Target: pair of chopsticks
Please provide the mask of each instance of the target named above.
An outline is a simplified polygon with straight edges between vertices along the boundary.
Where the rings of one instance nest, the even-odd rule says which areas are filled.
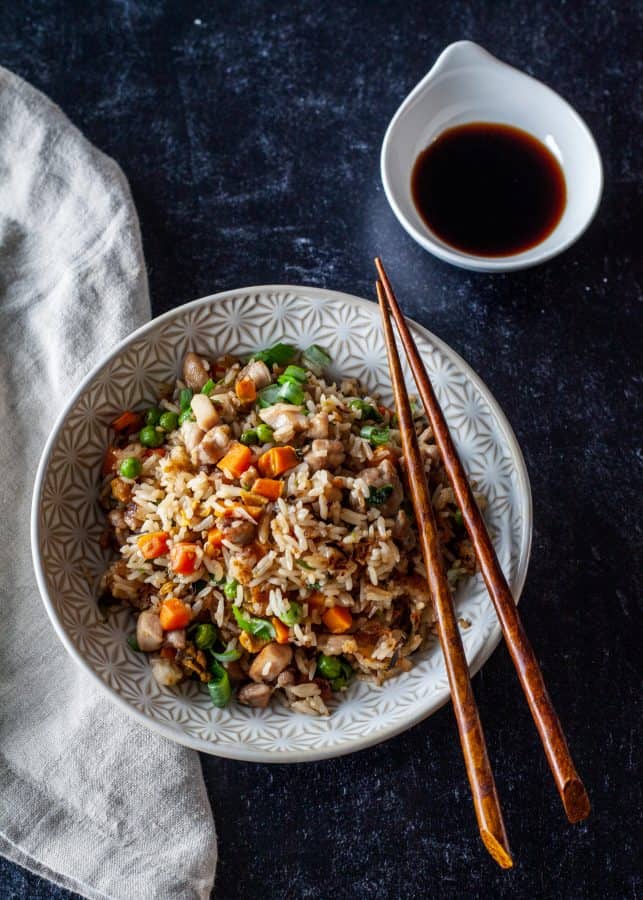
[[[394,320],[467,531],[475,550],[481,572],[498,617],[504,637],[538,731],[568,819],[573,824],[590,815],[589,799],[571,758],[562,727],[548,694],[536,657],[529,641],[437,399],[413,338],[406,324],[381,261],[377,257],[375,263],[378,275],[376,286],[410,490],[431,594],[434,602],[439,632],[458,730],[481,837],[491,856],[505,869],[513,865],[497,792],[450,592],[443,564],[434,515],[391,321]]]

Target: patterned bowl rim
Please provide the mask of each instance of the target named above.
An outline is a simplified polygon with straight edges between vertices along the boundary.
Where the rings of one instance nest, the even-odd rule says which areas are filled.
[[[290,763],[311,762],[356,752],[390,739],[416,725],[440,709],[451,698],[448,686],[434,695],[425,707],[371,734],[360,736],[339,746],[282,751],[259,750],[241,745],[211,744],[174,729],[150,717],[130,704],[117,690],[106,683],[87,661],[68,636],[50,595],[41,551],[40,528],[42,495],[51,456],[69,415],[80,398],[102,369],[131,345],[163,324],[194,310],[242,295],[258,293],[302,292],[305,296],[342,302],[365,309],[371,313],[378,307],[371,301],[333,289],[301,285],[269,284],[237,288],[205,296],[170,310],[144,324],[121,341],[92,368],[79,384],[58,416],[42,452],[35,479],[32,499],[30,524],[32,557],[37,583],[46,611],[59,638],[71,657],[113,701],[140,723],[169,739],[201,752],[242,761],[269,763]],[[483,395],[492,415],[505,438],[514,463],[519,490],[523,500],[525,515],[515,579],[514,598],[518,604],[525,583],[531,552],[533,525],[533,508],[531,488],[524,456],[510,423],[492,393],[481,378],[462,357],[445,342],[423,326],[407,317],[412,328],[453,361]],[[497,619],[487,640],[469,665],[472,678],[490,657],[500,641],[501,630]]]

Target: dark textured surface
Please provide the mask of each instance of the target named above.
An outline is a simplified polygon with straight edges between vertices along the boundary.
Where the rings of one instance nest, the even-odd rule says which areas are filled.
[[[130,181],[141,220],[155,313],[216,290],[266,282],[310,283],[371,296],[374,252],[382,252],[406,310],[457,349],[483,377],[507,413],[525,452],[534,494],[535,540],[522,611],[595,808],[587,825],[567,826],[506,652],[499,648],[474,682],[516,861],[515,870],[503,874],[491,863],[478,838],[449,707],[393,741],[348,758],[305,766],[269,768],[205,758],[204,769],[215,812],[221,850],[216,895],[223,900],[254,898],[632,898],[640,895],[640,790],[637,776],[641,637],[636,583],[640,471],[637,466],[640,295],[634,269],[642,229],[636,215],[637,67],[640,39],[631,3],[431,2],[256,4],[233,2],[34,2],[5,2],[0,12],[0,61],[55,99],[92,141],[119,161]],[[581,112],[595,135],[605,163],[606,187],[598,217],[580,243],[541,269],[490,278],[449,268],[430,257],[403,232],[387,206],[378,176],[378,154],[385,126],[400,102],[447,43],[465,36],[554,86]],[[12,900],[72,896],[1,861],[0,896]]]

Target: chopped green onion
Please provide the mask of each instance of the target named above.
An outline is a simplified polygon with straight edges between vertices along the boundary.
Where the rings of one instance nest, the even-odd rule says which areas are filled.
[[[280,398],[280,393],[282,386],[275,384],[270,384],[258,392],[258,404],[262,409],[273,405],[279,402]]]
[[[208,623],[204,623],[197,626],[194,638],[196,646],[201,650],[211,648],[217,639],[218,631],[215,625]]]
[[[390,429],[387,427],[380,427],[372,425],[362,426],[360,432],[360,436],[371,443],[371,445],[375,447],[386,444],[389,440]]]
[[[288,381],[282,384],[271,384],[259,391],[258,398],[258,403],[261,408],[265,408],[276,404],[282,402],[300,406],[304,403],[304,393],[301,386],[298,382]]]
[[[211,654],[215,660],[221,663],[226,663],[238,660],[241,656],[241,653],[238,649],[234,648],[223,652],[217,652],[210,650]]]
[[[148,425],[155,426],[159,424],[159,420],[161,415],[161,410],[157,408],[151,408],[146,411],[145,418],[145,424]]]
[[[179,398],[179,405],[181,410],[189,409],[193,394],[193,390],[189,388],[185,388],[180,391]]]
[[[288,626],[292,626],[299,623],[301,620],[303,612],[302,606],[296,601],[290,601],[289,608],[278,616],[281,621]]]
[[[464,521],[462,512],[458,507],[454,513],[453,517],[455,525],[460,529],[464,528]]]
[[[278,383],[283,384],[288,381],[295,381],[301,383],[307,382],[307,374],[306,370],[296,365],[288,365],[282,375],[278,379]]]
[[[127,637],[127,642],[131,649],[136,652],[142,652],[139,645],[135,633]]]
[[[256,427],[256,431],[257,437],[260,443],[266,443],[272,441],[273,437],[273,429],[265,424],[261,424]]]
[[[338,657],[322,654],[318,655],[316,673],[321,676],[330,680],[340,677],[342,673],[342,668],[340,659]]]
[[[224,586],[223,591],[225,595],[228,599],[235,599],[237,595],[238,581],[234,579],[226,581]]]
[[[382,416],[378,410],[371,404],[359,398],[353,398],[349,401],[349,405],[355,409],[361,411],[361,419],[366,420],[371,419],[377,422],[382,422]]]
[[[386,484],[379,487],[371,487],[369,492],[368,501],[371,505],[380,506],[386,502],[393,492],[393,485],[389,484]]]
[[[234,616],[240,628],[261,639],[268,640],[272,640],[276,637],[276,632],[274,627],[270,621],[252,616],[246,613],[238,607],[232,607]]]
[[[119,467],[120,476],[130,479],[134,479],[138,477],[142,470],[142,463],[137,457],[129,457],[122,460]]]
[[[210,667],[212,677],[207,685],[211,700],[214,706],[220,708],[224,708],[230,700],[232,690],[229,676],[226,670],[217,660],[213,660]]]
[[[313,344],[302,353],[302,363],[315,372],[321,372],[325,367],[331,363],[331,358],[322,348],[317,345]]]
[[[160,417],[158,425],[167,432],[175,430],[178,424],[178,416],[175,412],[169,411],[165,411]]]
[[[304,392],[299,382],[293,381],[289,381],[284,383],[280,386],[279,399],[286,403],[299,406],[303,405],[304,401]]]
[[[187,421],[194,421],[195,418],[190,407],[187,407],[180,412],[178,419],[178,424],[181,425]]]
[[[151,448],[158,448],[164,441],[164,434],[156,429],[154,426],[144,426],[139,433],[139,440],[142,445]]]
[[[209,378],[208,380],[201,389],[201,393],[209,396],[212,392],[216,386],[216,382]]]
[[[296,352],[296,348],[290,345],[282,343],[278,343],[272,347],[259,351],[252,355],[251,359],[263,361],[270,369],[275,364],[281,366],[286,364],[292,359]]]
[[[241,433],[240,440],[241,443],[247,446],[251,446],[259,442],[257,431],[258,430],[253,428],[245,431]]]
[[[295,559],[295,563],[301,567],[302,568],[308,570],[314,570],[314,567],[308,564],[308,563],[301,559]]]

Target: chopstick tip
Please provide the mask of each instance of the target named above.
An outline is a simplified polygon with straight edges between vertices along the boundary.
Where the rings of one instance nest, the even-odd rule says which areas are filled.
[[[562,797],[563,803],[568,820],[571,824],[575,824],[585,819],[589,816],[591,809],[591,805],[585,787],[579,778],[573,778],[566,783],[563,789]]]
[[[505,835],[502,835],[500,839],[486,829],[481,830],[481,836],[484,844],[490,854],[502,869],[509,869],[513,867],[513,861]]]

